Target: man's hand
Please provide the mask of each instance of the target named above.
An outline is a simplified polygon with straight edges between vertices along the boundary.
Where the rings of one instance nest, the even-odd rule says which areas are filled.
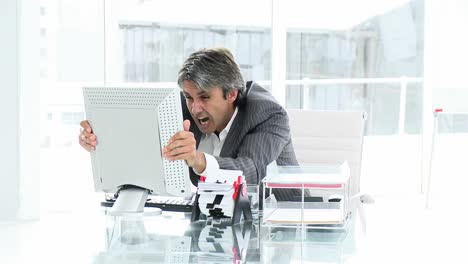
[[[206,167],[206,162],[204,154],[196,151],[196,141],[193,133],[189,131],[190,125],[190,120],[185,120],[183,124],[184,128],[184,131],[180,131],[174,134],[169,140],[168,145],[164,146],[163,153],[164,157],[170,160],[185,160],[190,168],[191,166],[195,171],[199,173],[204,171]]]
[[[96,148],[97,140],[96,135],[94,135],[91,127],[88,121],[84,120],[80,122],[81,130],[79,137],[79,144],[86,150],[90,152],[95,150]]]

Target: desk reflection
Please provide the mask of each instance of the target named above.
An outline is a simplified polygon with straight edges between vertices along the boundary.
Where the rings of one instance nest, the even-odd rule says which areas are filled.
[[[355,245],[354,228],[352,224],[346,229],[341,230],[296,228],[261,228],[262,235],[261,240],[261,263],[347,263],[348,257],[352,255],[356,249]]]
[[[257,256],[256,263],[259,259],[258,248],[258,227],[249,222],[239,224],[232,226],[229,219],[213,219],[203,220],[192,223],[184,217],[160,217],[129,216],[125,217],[114,217],[109,221],[106,233],[106,250],[95,257],[94,263],[104,264],[111,263],[247,263],[248,250],[252,250],[253,255]]]
[[[190,223],[190,216],[182,213],[164,213],[160,216],[146,217],[110,217],[107,223],[105,248],[94,258],[94,263],[103,264],[111,263],[115,264],[124,263],[245,263],[348,263],[356,251],[356,240],[361,234],[359,225],[355,225],[355,219],[351,220],[347,228],[342,230],[311,229],[299,226],[295,227],[258,227],[261,219],[253,222],[246,222],[232,226],[230,219],[208,219]]]

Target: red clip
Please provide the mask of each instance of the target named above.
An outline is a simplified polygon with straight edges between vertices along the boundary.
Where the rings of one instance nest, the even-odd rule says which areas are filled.
[[[433,110],[435,111],[433,112],[438,113],[443,112],[443,109],[441,108],[437,108]]]
[[[200,182],[205,182],[206,178],[206,176],[200,176],[199,179]]]
[[[234,190],[233,197],[232,195],[233,200],[236,200],[238,195],[239,187],[242,183],[242,177],[240,176],[238,176],[237,181],[236,180],[233,184]]]
[[[241,262],[241,260],[242,256],[240,256],[238,251],[237,248],[233,247],[232,249],[233,257],[234,255],[233,263],[236,264],[240,264]]]

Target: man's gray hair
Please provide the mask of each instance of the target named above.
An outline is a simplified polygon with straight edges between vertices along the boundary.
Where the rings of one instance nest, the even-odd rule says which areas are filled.
[[[209,49],[202,49],[191,54],[185,61],[178,75],[178,84],[181,88],[184,81],[192,81],[196,87],[202,91],[207,92],[214,87],[220,87],[223,91],[224,98],[227,98],[228,93],[236,89],[239,91],[235,105],[243,97],[245,96],[246,86],[239,67],[237,63],[235,62],[233,54],[226,48],[213,48]]]

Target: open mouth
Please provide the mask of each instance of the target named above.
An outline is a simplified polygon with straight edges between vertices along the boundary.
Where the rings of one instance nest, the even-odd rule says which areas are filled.
[[[208,123],[209,119],[208,117],[203,117],[205,118],[199,118],[198,121],[199,121],[201,125],[206,125]]]

